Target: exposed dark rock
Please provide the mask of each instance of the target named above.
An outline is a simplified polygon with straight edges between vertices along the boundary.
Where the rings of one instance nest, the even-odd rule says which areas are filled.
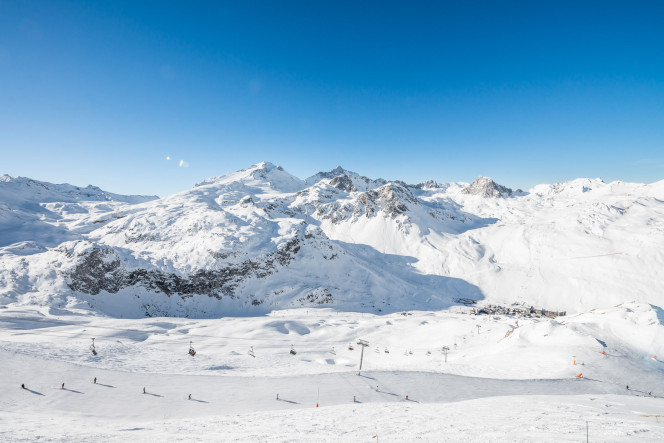
[[[239,283],[248,278],[264,278],[276,272],[278,266],[287,266],[300,250],[300,240],[296,236],[276,251],[215,270],[199,270],[185,278],[172,273],[166,273],[156,270],[139,269],[128,271],[122,265],[117,253],[111,248],[95,247],[83,256],[73,271],[69,275],[68,287],[74,291],[95,295],[103,291],[115,293],[126,287],[139,286],[149,290],[157,290],[165,294],[185,296],[196,294],[202,294],[218,298],[225,296],[234,297],[234,292]]]
[[[349,175],[344,174],[338,176],[334,178],[330,181],[330,185],[340,190],[347,192],[353,192],[357,191]]]
[[[308,294],[304,297],[300,297],[297,301],[301,303],[311,303],[319,305],[326,304],[330,304],[334,302],[334,297],[330,292],[328,288],[319,288]]]

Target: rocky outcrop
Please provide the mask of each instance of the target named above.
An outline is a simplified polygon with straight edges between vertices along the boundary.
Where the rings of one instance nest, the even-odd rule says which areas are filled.
[[[472,195],[477,195],[486,198],[505,198],[513,195],[513,191],[509,188],[495,183],[491,178],[480,176],[468,186],[462,190],[462,193]]]
[[[141,269],[127,270],[123,265],[116,250],[109,247],[94,247],[81,256],[78,263],[68,275],[68,287],[73,291],[94,295],[104,291],[114,294],[126,287],[139,286],[152,291],[158,291],[170,296],[174,295],[185,296],[195,294],[201,294],[219,298],[226,296],[233,298],[234,290],[243,280],[251,278],[264,278],[276,272],[278,268],[289,265],[300,250],[301,239],[295,237],[273,252],[236,263],[230,263],[217,269],[201,269],[185,277],[172,273],[167,273],[153,269]]]
[[[351,189],[354,191],[365,191],[375,189],[388,183],[386,180],[380,178],[376,179],[371,179],[367,177],[351,171],[348,171],[339,166],[336,168],[327,172],[320,172],[308,178],[305,182],[310,186],[322,180],[330,180],[330,185],[337,187],[338,184],[343,183],[342,187],[337,188],[342,190]]]
[[[344,191],[349,193],[357,191],[357,189],[354,185],[351,177],[346,174],[342,174],[334,178],[330,181],[330,185],[337,189]]]
[[[408,188],[407,186],[399,182],[389,183],[374,190],[370,190],[360,193],[351,200],[343,203],[335,202],[319,205],[317,209],[317,216],[324,219],[329,219],[335,222],[351,219],[355,220],[361,217],[374,217],[381,213],[389,217],[394,218],[407,212],[409,208],[419,204],[417,199]]]

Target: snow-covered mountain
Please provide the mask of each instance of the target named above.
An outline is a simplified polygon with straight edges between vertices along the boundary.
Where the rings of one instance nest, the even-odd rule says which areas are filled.
[[[551,185],[538,185],[528,192],[514,191],[481,176],[472,184],[429,181],[415,185],[380,179],[371,179],[339,167],[302,180],[271,163],[261,163],[244,170],[205,180],[189,190],[164,198],[114,195],[93,187],[82,188],[44,183],[22,178],[0,177],[0,303],[33,304],[58,307],[86,305],[110,315],[134,317],[148,315],[205,317],[261,312],[288,307],[324,306],[342,310],[389,312],[405,309],[437,310],[451,306],[458,297],[494,304],[518,303],[572,312],[634,300],[664,304],[664,180],[650,185],[583,179]]]
[[[495,197],[495,198],[512,196],[513,192],[512,190],[504,186],[496,184],[493,180],[487,177],[480,176],[469,185],[462,190],[463,193],[471,195],[478,195],[484,197]]]
[[[90,231],[102,220],[111,216],[115,209],[123,206],[155,200],[158,196],[143,196],[137,195],[127,196],[110,193],[91,185],[83,188],[66,184],[53,184],[22,177],[11,177],[7,175],[0,175],[0,248],[4,247],[25,254],[43,251],[48,247],[53,247],[68,239],[79,239],[78,233]]]

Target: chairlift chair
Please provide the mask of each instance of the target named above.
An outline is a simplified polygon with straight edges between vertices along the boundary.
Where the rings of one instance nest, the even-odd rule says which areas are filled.
[[[292,344],[290,351],[290,354],[295,355],[296,355],[297,352],[295,350]]]
[[[389,354],[390,350],[389,352],[388,348],[385,348],[384,353]]]
[[[255,358],[255,354],[253,348],[253,346],[251,346],[249,351],[248,354],[249,355]]]
[[[95,338],[92,338],[92,344],[90,345],[90,349],[93,355],[97,356],[97,352],[95,348],[94,342]]]
[[[194,349],[192,345],[192,341],[190,341],[190,344],[189,353],[192,357],[196,355],[196,351]]]
[[[352,343],[349,343],[349,345],[348,349],[351,351],[355,350],[354,349],[354,346],[353,348]]]
[[[333,346],[330,352],[331,354],[336,355],[336,352]]]

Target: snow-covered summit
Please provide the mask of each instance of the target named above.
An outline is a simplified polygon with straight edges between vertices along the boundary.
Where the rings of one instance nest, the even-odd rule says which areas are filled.
[[[216,177],[209,178],[195,185],[196,187],[213,185],[214,186],[219,186],[235,184],[240,184],[250,188],[260,189],[265,192],[282,192],[291,193],[304,189],[306,186],[305,182],[285,171],[281,166],[277,166],[269,162],[261,162],[246,169]]]
[[[306,179],[305,182],[309,186],[324,180],[334,187],[347,192],[364,192],[384,185],[389,182],[381,178],[375,179],[371,179],[352,171],[347,170],[339,166],[328,172],[320,172]]]
[[[495,183],[491,178],[479,176],[467,187],[462,190],[462,193],[472,195],[477,195],[486,198],[502,198],[511,196],[513,191],[509,188]]]

